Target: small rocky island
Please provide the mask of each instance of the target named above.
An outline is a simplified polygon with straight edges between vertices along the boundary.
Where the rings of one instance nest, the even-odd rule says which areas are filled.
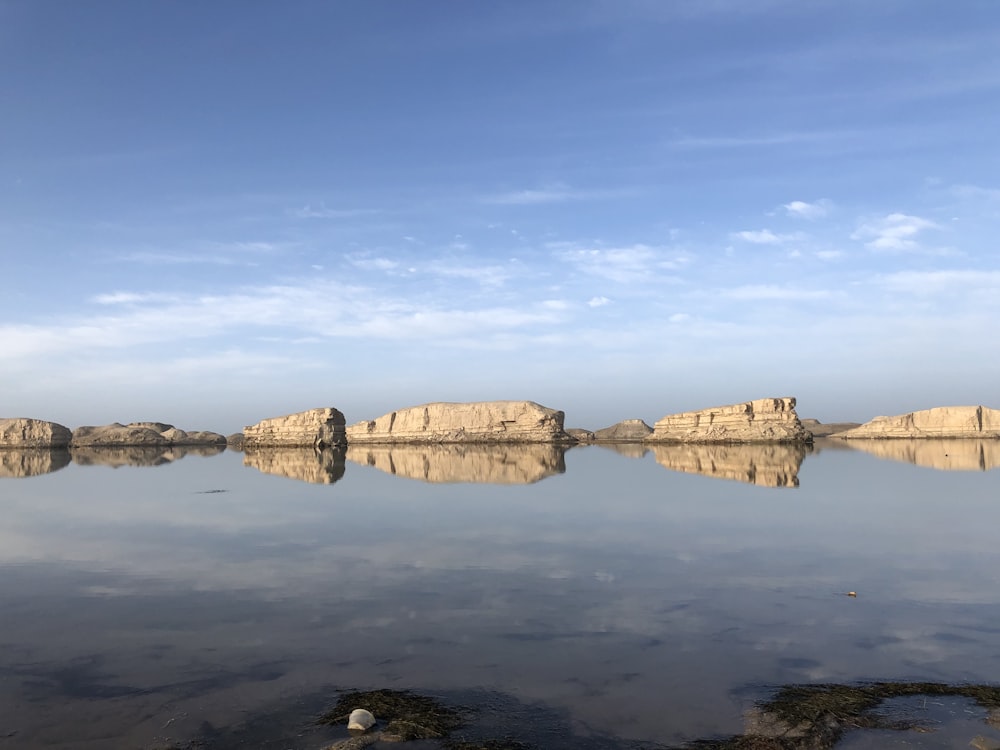
[[[1000,411],[982,406],[948,406],[928,409],[895,416],[880,416],[860,426],[843,432],[835,433],[833,437],[850,440],[859,439],[985,438],[1000,438]]]
[[[739,404],[665,416],[655,423],[652,434],[645,439],[651,442],[708,443],[807,442],[812,441],[812,434],[803,427],[795,411],[796,399],[791,397],[752,400]]]

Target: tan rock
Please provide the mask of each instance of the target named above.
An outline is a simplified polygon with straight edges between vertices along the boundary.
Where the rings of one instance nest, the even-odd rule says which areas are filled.
[[[949,471],[985,471],[1000,467],[1000,441],[987,439],[952,438],[946,439],[924,438],[922,439],[890,439],[883,440],[867,439],[857,439],[843,442],[851,448],[885,459],[909,463],[924,467]]]
[[[72,434],[69,429],[56,423],[28,418],[2,418],[0,422],[0,448],[63,448],[69,445]]]
[[[243,451],[244,437],[243,433],[234,433],[226,436],[226,443],[228,448],[232,450]]]
[[[74,430],[70,446],[76,447],[119,446],[169,446],[170,442],[163,434],[152,427],[137,423],[128,425],[118,423],[102,426],[82,426]]]
[[[895,416],[880,416],[858,427],[836,434],[838,438],[849,439],[872,438],[880,439],[899,438],[1000,438],[1000,411],[982,406],[951,406],[933,408]]]
[[[581,428],[566,428],[565,431],[569,436],[578,442],[583,443],[587,443],[592,442],[594,438],[594,434],[592,431]]]
[[[531,443],[574,442],[563,428],[564,414],[529,401],[492,401],[465,403],[432,403],[399,410],[370,421],[360,422],[346,428],[348,444],[393,443],[466,443],[475,442],[496,443],[519,442]]]
[[[799,487],[798,472],[807,452],[807,446],[802,443],[778,443],[774,444],[748,443],[744,444],[663,444],[653,446],[655,461],[666,468],[686,473],[696,473],[715,478],[739,481],[766,487]]]
[[[348,445],[347,459],[358,464],[370,466],[394,475],[434,483],[529,484],[566,471],[564,456],[568,446],[555,444],[542,444],[488,445],[471,443],[467,444],[383,445]]]
[[[314,409],[280,417],[266,419],[245,428],[243,434],[243,445],[246,450],[258,447],[307,447],[319,449],[330,447],[342,447],[346,445],[344,415],[337,409],[327,407]]]
[[[800,419],[801,423],[805,429],[812,434],[814,438],[826,437],[858,427],[862,423],[851,422],[829,423],[823,423],[815,419]]]
[[[40,448],[10,449],[0,449],[0,478],[24,478],[49,473],[60,470],[70,463],[70,454],[65,448],[57,449]]]
[[[812,436],[802,426],[795,411],[795,398],[767,398],[738,404],[667,416],[656,422],[653,432],[646,440],[661,442],[706,443],[809,442]]]
[[[628,419],[594,432],[594,440],[602,442],[638,442],[644,440],[653,433],[653,428],[640,419]]]
[[[257,446],[246,448],[244,455],[244,465],[265,473],[315,484],[332,484],[343,478],[345,471],[345,454],[343,448],[333,448],[315,449],[308,447],[278,447]]]

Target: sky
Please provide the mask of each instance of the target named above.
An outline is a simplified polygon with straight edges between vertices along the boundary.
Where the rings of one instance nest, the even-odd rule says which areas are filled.
[[[942,405],[1000,405],[1000,135],[1000,5],[992,0],[813,0],[509,0],[215,2],[0,0],[0,417],[35,417],[73,426],[147,420],[228,433],[265,418],[328,405],[342,410],[349,424],[425,402],[527,399],[566,412],[566,426],[596,429],[629,417],[652,422],[668,414],[765,397],[796,396],[800,417],[858,421]]]

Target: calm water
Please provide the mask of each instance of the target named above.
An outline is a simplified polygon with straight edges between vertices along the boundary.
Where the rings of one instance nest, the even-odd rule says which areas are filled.
[[[195,455],[85,454],[0,454],[0,748],[139,748],[237,726],[295,707],[306,717],[316,698],[338,688],[410,688],[433,694],[492,691],[564,718],[572,732],[667,744],[742,731],[744,710],[774,687],[788,683],[904,679],[967,682],[1000,681],[1000,481],[998,441],[880,445],[872,452],[828,447],[808,454],[788,448],[569,449],[360,450],[341,457],[308,453]],[[307,732],[267,747],[314,748],[322,745]]]

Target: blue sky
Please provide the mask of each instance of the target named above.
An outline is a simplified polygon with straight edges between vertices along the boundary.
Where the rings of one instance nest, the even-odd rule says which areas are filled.
[[[1000,406],[1000,252],[1000,4],[993,2],[714,0],[525,0],[521,2],[173,2],[0,0],[0,416],[33,416],[75,425],[148,419],[228,432],[258,419],[319,406],[337,406],[351,423],[406,406],[437,400],[530,399],[567,412],[567,425],[597,428],[631,416],[653,421],[669,413],[768,396],[797,395],[801,417],[858,420],[950,403]]]

